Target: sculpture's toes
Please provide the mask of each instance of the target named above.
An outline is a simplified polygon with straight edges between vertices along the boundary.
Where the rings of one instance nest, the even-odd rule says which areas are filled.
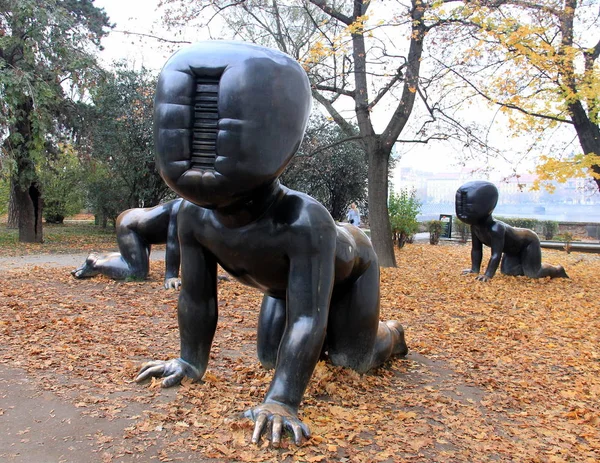
[[[386,325],[391,329],[395,339],[393,350],[392,349],[392,354],[402,357],[406,356],[408,353],[408,348],[405,340],[405,336],[404,329],[400,322],[393,320],[389,320],[391,321],[386,321]]]
[[[95,253],[90,253],[82,265],[82,266],[78,268],[71,271],[72,276],[76,278],[81,279],[96,276],[99,272],[95,268],[96,263],[99,257],[99,255]]]
[[[558,265],[558,277],[565,278],[569,278],[569,277],[564,268],[562,265]]]

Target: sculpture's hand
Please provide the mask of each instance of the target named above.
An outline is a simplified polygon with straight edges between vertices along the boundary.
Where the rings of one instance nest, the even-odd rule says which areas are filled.
[[[166,361],[153,361],[143,364],[135,380],[137,382],[141,382],[151,377],[165,377],[161,385],[165,388],[180,384],[181,380],[186,376],[190,377],[193,379],[200,379],[200,374],[197,369],[187,362],[179,358]]]
[[[479,273],[474,271],[470,268],[466,269],[463,269],[461,273],[463,275],[464,275],[475,273],[475,274]]]
[[[170,278],[166,278],[164,282],[164,288],[167,289],[172,289],[179,290],[181,287],[181,279],[179,278],[174,277]]]
[[[258,443],[262,434],[271,431],[271,440],[273,446],[278,447],[281,441],[282,430],[290,430],[293,434],[296,445],[300,445],[304,436],[307,440],[310,436],[309,428],[298,418],[296,413],[287,406],[283,404],[275,403],[264,403],[245,412],[245,416],[255,421],[255,425],[252,438],[252,442],[256,444]]]
[[[478,281],[484,282],[488,282],[492,279],[491,278],[487,276],[484,274],[485,275],[480,275],[476,277],[477,282]]]

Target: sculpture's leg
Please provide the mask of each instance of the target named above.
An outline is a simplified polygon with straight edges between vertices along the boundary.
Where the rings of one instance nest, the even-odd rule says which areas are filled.
[[[122,258],[129,267],[129,275],[126,277],[142,280],[146,278],[149,272],[149,264],[150,246],[144,242],[137,232],[126,227],[120,227],[117,231],[117,241]]]
[[[501,263],[501,273],[507,275],[516,276],[520,276],[524,275],[524,272],[522,262],[522,257],[519,255],[513,255],[504,253]]]
[[[121,254],[117,252],[99,255],[92,252],[87,258],[83,265],[71,272],[72,275],[77,278],[87,278],[102,274],[114,279],[124,279],[128,277],[130,273],[129,267],[125,261],[122,258]]]
[[[548,276],[552,278],[569,278],[561,264],[557,266],[541,263],[541,248],[539,243],[533,242],[526,247],[522,254],[522,260],[524,272],[525,275],[532,278],[543,278]]]
[[[523,268],[523,272],[525,276],[532,278],[537,278],[541,276],[540,273],[542,268],[541,253],[541,249],[539,242],[535,241],[530,243],[525,247],[521,253],[521,260]]]
[[[70,272],[74,277],[79,279],[92,277],[97,275],[100,273],[96,267],[96,261],[102,257],[95,253],[90,253],[87,257],[83,264],[79,267]]]
[[[265,295],[262,302],[258,323],[257,338],[257,349],[258,357],[263,367],[270,369],[274,368],[276,364],[278,350],[285,327],[286,321],[286,309],[285,300],[275,298]]]
[[[99,256],[94,263],[94,267],[97,272],[110,278],[120,280],[128,278],[131,273],[129,266],[120,253],[116,252]]]
[[[327,334],[327,344],[328,354],[333,364],[352,368],[360,372],[364,372],[380,365],[388,359],[392,354],[406,355],[407,351],[406,344],[404,340],[404,331],[398,322],[392,321],[384,323],[379,321],[379,269],[377,265],[371,265],[361,277],[350,287],[336,288],[332,297]]]

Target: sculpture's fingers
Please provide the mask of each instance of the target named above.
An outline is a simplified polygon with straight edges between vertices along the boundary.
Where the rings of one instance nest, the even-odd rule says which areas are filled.
[[[268,419],[266,413],[260,413],[257,418],[255,424],[254,433],[253,431],[252,442],[257,445],[260,439],[260,438],[266,427]]]
[[[181,285],[181,280],[178,278],[170,278],[166,280],[165,281],[164,285],[165,289],[172,289],[176,290],[180,289]]]
[[[161,365],[165,364],[164,363],[163,361],[155,360],[147,362],[146,362],[141,365],[140,370],[138,374],[140,374],[146,370],[153,367]]]
[[[274,447],[279,447],[280,442],[281,440],[281,436],[283,428],[283,418],[279,415],[275,415],[273,419],[272,426],[272,443]]]
[[[300,425],[302,429],[302,431],[305,437],[308,439],[311,437],[310,429],[309,428],[305,423],[301,422],[300,421]]]
[[[164,371],[164,364],[154,366],[142,367],[142,369],[138,375],[135,379],[136,382],[142,382],[147,379],[151,377],[159,377],[163,375]]]
[[[296,445],[301,445],[303,437],[303,430],[301,425],[297,422],[292,422],[291,421],[290,426],[293,432]]]
[[[71,273],[74,277],[79,279],[82,278],[83,273],[83,269],[81,268],[80,268],[73,270]]]
[[[185,375],[181,372],[177,372],[167,377],[162,381],[161,386],[164,388],[168,388],[177,385],[181,383],[181,381]]]

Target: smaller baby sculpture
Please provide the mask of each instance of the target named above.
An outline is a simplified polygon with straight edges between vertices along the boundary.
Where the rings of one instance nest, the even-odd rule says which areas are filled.
[[[501,262],[501,273],[506,275],[519,276],[525,275],[531,278],[542,278],[548,276],[552,278],[569,278],[562,266],[554,266],[542,263],[540,242],[536,233],[528,229],[513,227],[492,218],[492,213],[496,206],[499,194],[497,188],[492,183],[485,181],[473,181],[464,184],[457,190],[455,204],[457,218],[470,225],[472,235],[471,268],[463,270],[463,274],[475,273],[479,274],[483,255],[482,251],[483,243],[491,248],[491,256],[485,274],[477,276],[477,280],[485,282],[493,278]]]
[[[135,208],[124,211],[118,216],[116,226],[117,240],[120,252],[99,255],[95,253],[91,253],[80,267],[70,272],[74,277],[79,279],[91,277],[102,274],[116,280],[131,279],[143,280],[148,277],[151,246],[155,244],[161,244],[166,243],[166,267],[164,283],[165,289],[178,289],[181,285],[179,277],[180,250],[177,232],[177,215],[183,199],[176,199],[151,208]]]

